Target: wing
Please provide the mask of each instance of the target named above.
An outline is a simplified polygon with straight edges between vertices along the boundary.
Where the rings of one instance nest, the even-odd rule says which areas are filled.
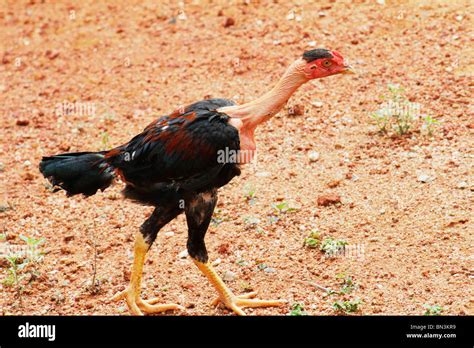
[[[240,173],[237,162],[231,163],[225,160],[225,154],[230,154],[230,157],[240,149],[240,141],[237,129],[228,124],[229,116],[215,110],[220,107],[234,104],[224,99],[212,99],[192,104],[182,110],[178,110],[153,122],[140,134],[135,137],[128,143],[107,153],[107,159],[127,183],[146,189],[156,187],[156,184],[164,184],[187,190],[197,190],[214,185],[218,187],[224,185],[234,176]]]

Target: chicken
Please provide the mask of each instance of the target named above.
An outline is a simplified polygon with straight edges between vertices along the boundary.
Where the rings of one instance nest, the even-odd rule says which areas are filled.
[[[298,87],[311,80],[337,74],[352,73],[351,67],[345,64],[343,58],[338,52],[325,49],[315,49],[306,52],[290,66],[275,87],[255,101],[240,106],[227,99],[210,99],[197,102],[158,119],[150,124],[139,134],[125,144],[108,151],[69,153],[43,158],[40,164],[40,171],[52,184],[65,190],[68,196],[79,194],[86,196],[94,195],[98,190],[104,190],[113,183],[115,178],[121,178],[126,185],[123,191],[124,197],[143,204],[154,206],[155,210],[142,225],[135,238],[134,255],[130,283],[126,289],[114,296],[113,300],[125,299],[131,314],[157,313],[169,310],[184,310],[179,304],[158,304],[158,300],[143,300],[140,296],[141,276],[146,255],[161,228],[181,214],[185,213],[188,229],[187,251],[196,265],[216,289],[219,301],[238,315],[244,315],[243,307],[281,306],[285,300],[254,300],[255,293],[237,296],[228,288],[211,266],[205,244],[205,236],[218,198],[218,190],[240,174],[242,165],[251,161],[256,151],[255,132],[256,127],[269,119],[279,111]]]

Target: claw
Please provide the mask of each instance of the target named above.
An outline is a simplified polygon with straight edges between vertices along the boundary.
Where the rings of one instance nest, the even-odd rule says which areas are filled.
[[[218,298],[211,303],[214,306],[222,302],[226,307],[230,309],[237,314],[242,316],[246,315],[242,308],[269,307],[278,306],[282,306],[288,302],[285,300],[265,300],[253,299],[257,295],[256,291],[244,294],[235,296],[234,294],[230,299],[226,300],[222,300],[221,298]]]
[[[128,288],[118,293],[111,298],[111,301],[118,301],[124,299],[126,302],[132,315],[136,315],[141,316],[145,313],[150,314],[159,313],[170,310],[185,310],[185,308],[177,304],[172,303],[170,304],[155,304],[160,301],[157,298],[149,300],[143,300],[131,289]]]

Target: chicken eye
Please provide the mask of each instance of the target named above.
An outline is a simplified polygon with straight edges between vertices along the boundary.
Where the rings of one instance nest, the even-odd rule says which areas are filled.
[[[328,67],[332,64],[331,61],[327,60],[325,62],[324,60],[322,64],[324,67]]]

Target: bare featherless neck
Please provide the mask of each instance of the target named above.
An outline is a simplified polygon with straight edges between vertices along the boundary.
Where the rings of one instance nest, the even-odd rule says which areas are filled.
[[[289,66],[285,73],[275,86],[270,91],[253,101],[245,104],[220,108],[218,111],[225,113],[231,117],[241,119],[245,127],[254,128],[259,124],[266,121],[280,111],[294,92],[303,84],[309,81],[303,71],[306,63],[303,59],[299,59]]]

